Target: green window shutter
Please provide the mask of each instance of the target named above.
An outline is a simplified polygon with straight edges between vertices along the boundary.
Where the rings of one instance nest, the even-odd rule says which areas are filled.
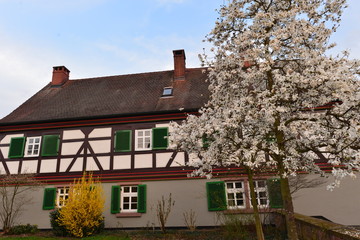
[[[16,138],[11,138],[10,145],[10,147],[8,157],[11,158],[20,158],[24,156],[24,149],[26,140],[25,137],[14,137]]]
[[[58,135],[46,135],[44,136],[43,137],[43,141],[41,153],[42,156],[57,156],[58,154],[59,146],[59,142],[60,136]]]
[[[167,149],[168,145],[168,137],[167,139],[168,133],[168,128],[166,127],[163,127],[159,128],[153,128],[152,131],[152,148],[155,149]]]
[[[203,134],[202,140],[203,148],[207,149],[209,146],[209,141],[208,137],[207,137],[204,135]]]
[[[114,146],[115,152],[124,152],[131,151],[131,130],[120,130],[115,133],[115,142]]]
[[[138,185],[138,211],[136,212],[141,213],[146,213],[146,185]]]
[[[57,189],[55,188],[45,188],[44,191],[43,208],[43,210],[50,210],[55,208],[55,204],[56,194]]]
[[[282,208],[283,206],[283,202],[281,192],[280,179],[277,178],[267,179],[267,186],[269,195],[270,207],[273,208]]]
[[[208,210],[211,211],[215,211],[226,210],[227,206],[226,201],[225,189],[225,185],[224,182],[220,181],[218,182],[207,182],[206,185],[207,194],[208,206]]]
[[[111,193],[111,212],[112,214],[119,213],[120,211],[120,193],[121,189],[120,186],[112,186]]]

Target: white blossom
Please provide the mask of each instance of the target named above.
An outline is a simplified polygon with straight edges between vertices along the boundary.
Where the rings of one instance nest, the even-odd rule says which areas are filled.
[[[224,166],[245,166],[255,169],[274,168],[282,176],[295,175],[297,171],[322,172],[314,162],[319,152],[328,157],[329,162],[333,167],[334,183],[331,187],[337,186],[343,177],[354,176],[354,171],[360,170],[359,146],[360,125],[359,60],[348,60],[348,52],[338,56],[328,56],[326,51],[335,46],[329,40],[330,36],[338,27],[343,9],[345,5],[345,0],[233,0],[219,10],[220,18],[207,38],[214,46],[211,50],[215,56],[214,61],[202,56],[210,67],[208,72],[211,96],[209,101],[200,111],[200,116],[191,115],[181,124],[172,123],[173,129],[170,139],[174,145],[200,159],[191,163],[196,169],[195,174],[210,176],[213,167]],[[203,143],[203,138],[207,139],[206,148]]]

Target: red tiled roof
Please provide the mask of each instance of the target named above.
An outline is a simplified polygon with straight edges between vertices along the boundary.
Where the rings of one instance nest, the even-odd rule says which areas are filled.
[[[68,80],[63,86],[55,87],[50,84],[46,86],[7,116],[0,120],[0,124],[60,120],[69,119],[90,118],[115,115],[149,113],[168,111],[175,111],[181,108],[188,109],[197,109],[204,105],[207,101],[209,96],[208,85],[205,81],[207,76],[203,72],[204,68],[194,68],[186,70],[185,80],[174,80],[173,75],[174,71],[168,71],[134,74],[73,80]],[[161,97],[164,87],[173,86],[173,97]]]

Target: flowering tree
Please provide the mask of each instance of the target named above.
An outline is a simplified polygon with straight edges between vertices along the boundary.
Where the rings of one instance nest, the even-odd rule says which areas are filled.
[[[180,125],[174,124],[170,140],[180,148],[196,158],[191,164],[196,169],[194,174],[211,176],[211,171],[214,166],[243,166],[254,171],[265,166],[275,170],[280,178],[282,194],[286,216],[289,239],[298,239],[294,222],[292,201],[287,176],[294,175],[297,171],[322,172],[314,161],[317,152],[324,154],[332,165],[335,182],[331,187],[338,185],[342,177],[354,175],[354,170],[359,170],[360,166],[359,142],[360,126],[359,61],[349,60],[346,51],[342,56],[329,57],[325,52],[335,46],[329,42],[329,38],[339,25],[342,11],[345,6],[345,0],[233,0],[219,10],[220,16],[207,40],[213,44],[214,60],[209,60],[205,55],[205,61],[210,65],[209,76],[211,96],[207,105],[200,110],[200,116],[191,115]],[[205,136],[207,140],[206,149],[201,141]]]

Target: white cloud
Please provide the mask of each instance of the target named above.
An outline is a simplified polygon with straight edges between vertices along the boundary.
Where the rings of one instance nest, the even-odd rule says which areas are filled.
[[[173,61],[172,50],[184,49],[187,59],[187,67],[200,67],[200,62],[197,56],[202,52],[202,47],[207,45],[197,39],[190,37],[183,37],[173,34],[174,35],[158,36],[150,38],[143,36],[139,36],[131,40],[131,46],[122,46],[119,44],[99,43],[97,47],[102,50],[104,55],[113,54],[112,60],[126,65],[125,69],[122,65],[120,68],[127,73],[136,73],[152,71],[171,70],[173,69]]]

